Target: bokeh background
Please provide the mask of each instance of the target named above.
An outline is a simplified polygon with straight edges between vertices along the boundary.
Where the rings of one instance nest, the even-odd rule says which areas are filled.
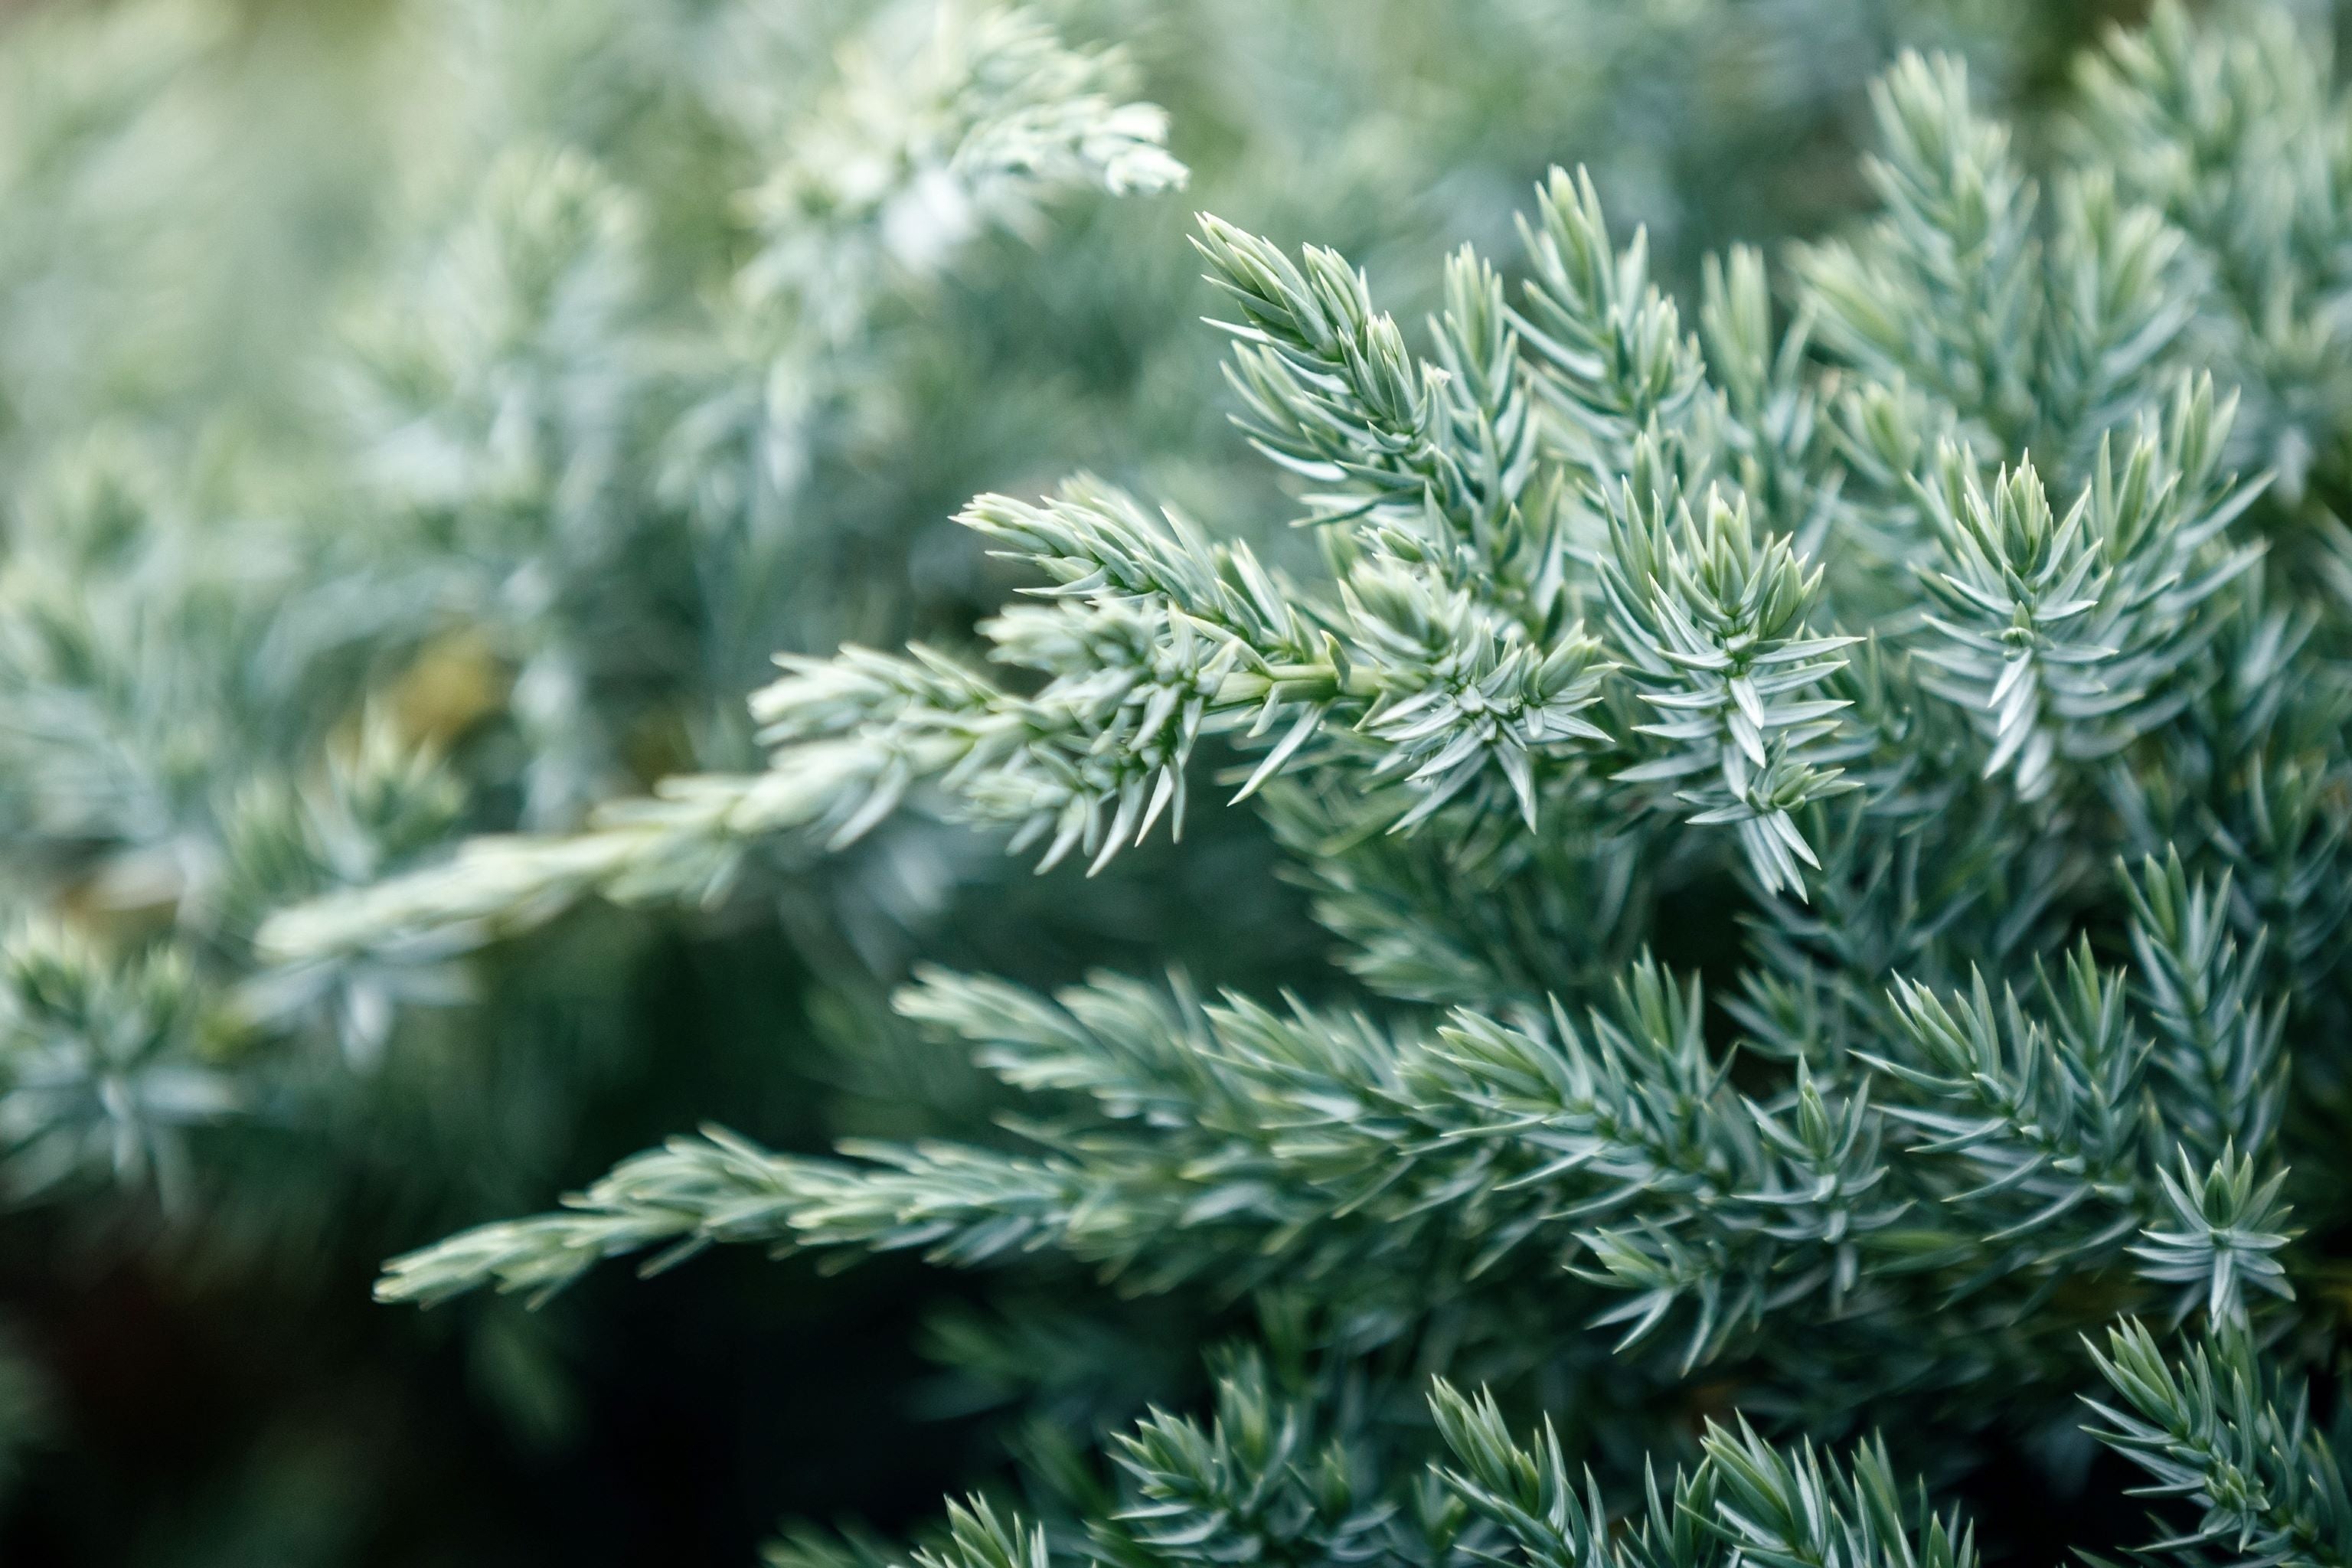
[[[916,0],[18,0],[0,6],[0,1563],[144,1564],[741,1563],[798,1519],[902,1532],[1039,1434],[1077,1434],[1192,1392],[1206,1324],[1144,1306],[1101,1313],[1082,1278],[1005,1289],[895,1258],[824,1277],[804,1261],[709,1256],[644,1284],[608,1270],[538,1313],[509,1300],[420,1313],[369,1301],[382,1259],[477,1220],[532,1209],[660,1137],[716,1119],[781,1149],[984,1124],[988,1089],[906,1036],[881,999],[920,960],[1059,983],[1097,963],[1264,991],[1333,985],[1321,937],[1255,822],[1196,812],[1186,846],[1041,879],[957,827],[909,821],[835,862],[758,864],[708,911],[594,909],[401,977],[273,973],[251,942],[268,909],[489,828],[560,826],[674,769],[742,767],[757,755],[740,705],[773,653],[920,637],[954,648],[1013,585],[949,519],[976,491],[1033,493],[1087,468],[1284,552],[1279,479],[1234,434],[1187,229],[1197,207],[1280,240],[1340,248],[1412,321],[1455,244],[1508,255],[1512,216],[1548,165],[1580,163],[1682,281],[1711,247],[1816,234],[1859,208],[1868,80],[1905,44],[1964,51],[1984,94],[2037,137],[2077,49],[2134,5],[1978,0],[1036,0],[1024,13],[1138,99],[1165,106],[1187,190],[1122,197],[1071,191],[916,244],[856,201],[855,157],[931,135],[920,68],[943,7]]]

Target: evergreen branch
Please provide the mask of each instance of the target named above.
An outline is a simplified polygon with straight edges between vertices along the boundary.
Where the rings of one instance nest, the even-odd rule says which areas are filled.
[[[963,1504],[950,1503],[948,1510],[948,1540],[942,1544],[917,1550],[912,1558],[915,1568],[1050,1568],[1053,1561],[1044,1529],[1009,1513],[1000,1515],[987,1499],[975,1496]]]
[[[1620,783],[1682,784],[1675,798],[1697,808],[1693,824],[1735,824],[1752,872],[1767,894],[1786,888],[1802,897],[1804,865],[1820,864],[1790,815],[1806,805],[1855,787],[1837,768],[1815,766],[1807,756],[1835,732],[1843,701],[1808,695],[1843,665],[1839,653],[1855,638],[1814,636],[1807,619],[1822,580],[1820,567],[1808,572],[1785,538],[1754,538],[1744,498],[1728,501],[1711,489],[1701,524],[1686,502],[1634,494],[1621,489],[1611,510],[1611,553],[1600,565],[1614,643],[1644,701],[1663,715],[1638,731],[1665,743],[1665,755],[1618,773]]]
[[[2142,29],[2112,31],[2105,49],[2086,56],[2077,68],[2078,141],[2113,172],[2118,191],[2161,211],[2186,237],[2206,279],[2189,332],[2200,354],[2247,398],[2251,416],[2243,431],[2258,464],[2275,472],[2287,504],[2301,502],[2315,469],[2336,470],[2323,427],[2345,397],[2352,356],[2341,310],[2341,247],[2352,218],[2352,182],[2337,152],[2349,120],[2343,93],[2330,79],[2329,50],[2283,10],[2263,12],[2225,26],[2200,26],[2176,0],[2164,0]]]
[[[2242,958],[2230,926],[2231,882],[2226,873],[2217,888],[2190,881],[2176,851],[2161,866],[2150,856],[2137,881],[2125,877],[2139,999],[2163,1041],[2155,1063],[2178,1089],[2168,1097],[2188,1144],[2209,1158],[2229,1145],[2253,1152],[2268,1147],[2278,1120],[2286,1068],[2281,1049],[2284,1015],[2252,999],[2266,942],[2260,933]]]
[[[1303,613],[1244,547],[1212,546],[1179,518],[1155,522],[1118,493],[1079,480],[1046,508],[982,496],[965,521],[1036,558],[1056,582],[1043,605],[1013,607],[982,627],[998,660],[1045,676],[1042,689],[1024,697],[928,648],[896,657],[852,647],[827,660],[786,656],[786,676],[754,696],[751,710],[775,756],[763,774],[668,779],[651,798],[604,805],[578,836],[477,840],[446,866],[277,916],[263,933],[271,952],[295,958],[434,941],[441,952],[535,925],[591,892],[625,901],[719,898],[754,842],[788,832],[837,849],[866,835],[920,789],[936,791],[955,815],[1011,827],[1013,850],[1044,841],[1041,871],[1082,849],[1095,871],[1167,815],[1181,824],[1187,761],[1204,728],[1281,731],[1243,794],[1250,794],[1341,718],[1378,745],[1373,776],[1403,778],[1414,800],[1394,826],[1412,827],[1490,773],[1499,773],[1530,821],[1536,809],[1535,759],[1606,737],[1579,714],[1600,700],[1599,645],[1572,626],[1544,647],[1495,626],[1467,597],[1401,569],[1369,566],[1349,584],[1341,609]]]
[[[1548,1418],[1531,1448],[1513,1438],[1491,1392],[1466,1396],[1440,1378],[1428,1400],[1438,1433],[1454,1464],[1434,1468],[1440,1484],[1511,1542],[1511,1556],[1533,1568],[1616,1568],[1622,1554],[1642,1560],[1641,1547],[1672,1542],[1666,1563],[1678,1565],[1698,1562],[1710,1542],[1704,1532],[1710,1474],[1703,1468],[1694,1479],[1677,1477],[1673,1511],[1661,1508],[1653,1479],[1647,1529],[1631,1552],[1611,1537],[1611,1515],[1589,1470],[1583,1475],[1581,1492],[1569,1469],[1556,1428]]]
[[[1234,997],[1213,1008],[1108,979],[1062,994],[1055,1007],[1003,984],[935,975],[900,999],[908,1015],[973,1043],[982,1064],[1018,1088],[1086,1097],[1094,1115],[1017,1124],[1050,1152],[1043,1161],[945,1144],[854,1146],[858,1163],[780,1159],[718,1133],[625,1162],[564,1214],[484,1227],[392,1265],[387,1296],[435,1300],[493,1279],[509,1289],[559,1287],[600,1258],[664,1242],[759,1241],[796,1247],[920,1248],[938,1261],[967,1266],[1039,1246],[1060,1248],[1151,1290],[1205,1277],[1231,1284],[1281,1268],[1293,1279],[1340,1273],[1417,1302],[1459,1270],[1471,1280],[1526,1254],[1542,1277],[1593,1247],[1606,1281],[1640,1293],[1606,1315],[1641,1339],[1686,1298],[1701,1304],[1686,1357],[1708,1355],[1769,1306],[1852,1282],[1853,1247],[1894,1215],[1873,1199],[1876,1149],[1860,1112],[1801,1092],[1789,1118],[1761,1112],[1727,1090],[1700,1033],[1699,998],[1643,963],[1622,988],[1615,1016],[1595,1015],[1587,1034],[1556,1011],[1549,1039],[1465,1013],[1432,1037],[1391,1037],[1360,1017],[1273,1012]],[[1672,1281],[1656,1280],[1651,1246],[1699,1249]],[[1623,1212],[1636,1215],[1641,1237],[1574,1228]]]
[[[2050,247],[2051,301],[2042,375],[2041,418],[2047,444],[2072,475],[2085,472],[2104,440],[2149,403],[2147,388],[2175,353],[2183,333],[2197,318],[2196,274],[2181,258],[2186,241],[2157,208],[2124,200],[2109,170],[2095,168],[2058,183],[2055,227]]]
[[[2352,1560],[2352,1501],[2331,1447],[2309,1424],[2306,1395],[2298,1391],[2290,1398],[2242,1331],[2200,1337],[2178,1362],[2168,1358],[2146,1329],[2134,1321],[2110,1330],[2105,1354],[2092,1345],[2092,1357],[2119,1399],[2116,1405],[2085,1399],[2099,1419],[2092,1433],[2149,1474],[2148,1496],[2179,1500],[2193,1511],[2190,1528],[2143,1549],[2147,1559],[2244,1568],[2293,1564],[2336,1568]]]
[[[1320,1435],[1310,1402],[1276,1392],[1260,1357],[1244,1353],[1215,1381],[1213,1415],[1208,1424],[1155,1409],[1130,1431],[1114,1436],[1109,1449],[1130,1499],[1107,1520],[1088,1521],[1097,1547],[1127,1547],[1156,1562],[1205,1565],[1245,1561],[1304,1564],[1341,1563],[1392,1555],[1411,1561],[1410,1542],[1402,1539],[1399,1500],[1383,1492],[1344,1434]]]
[[[1793,1451],[1766,1444],[1742,1418],[1734,1429],[1711,1422],[1702,1449],[1716,1476],[1714,1526],[1741,1560],[1775,1568],[1835,1568],[1842,1564],[1881,1564],[1887,1568],[1969,1568],[1976,1561],[1972,1532],[1954,1516],[1937,1516],[1927,1508],[1922,1489],[1916,1523],[1905,1517],[1899,1489],[1883,1441],[1858,1445],[1849,1468],[1823,1465],[1808,1444]]]
[[[1884,215],[1859,237],[1800,249],[1795,266],[1825,344],[1882,382],[1920,385],[2009,451],[2032,433],[2034,356],[2045,301],[2037,283],[2042,254],[2032,228],[2038,194],[2011,154],[2007,130],[1971,110],[1965,65],[1955,58],[1906,53],[1872,91],[1883,153],[1865,161],[1866,174],[1884,204]]]
[[[1977,1560],[1972,1533],[1954,1517],[1937,1517],[1921,1505],[1916,1521],[1907,1519],[1884,1445],[1859,1445],[1849,1466],[1824,1464],[1809,1445],[1791,1450],[1767,1444],[1742,1418],[1734,1428],[1710,1422],[1701,1443],[1702,1461],[1664,1492],[1651,1473],[1645,1510],[1614,1526],[1588,1472],[1580,1499],[1549,1423],[1532,1450],[1512,1439],[1490,1394],[1469,1400],[1441,1380],[1431,1400],[1438,1428],[1458,1468],[1438,1469],[1441,1481],[1511,1542],[1510,1560],[1533,1568],[1706,1568],[1749,1561],[1780,1568],[1971,1568]]]
[[[1916,1153],[1965,1159],[1982,1181],[1946,1192],[1947,1202],[1970,1217],[1976,1244],[1995,1250],[2015,1247],[2037,1267],[2067,1258],[2095,1262],[2110,1258],[2153,1215],[2149,1147],[2153,1118],[2143,1084],[2148,1047],[2127,1027],[2120,979],[2099,973],[2084,946],[2070,956],[2060,982],[2036,969],[2044,1017],[2029,1016],[2013,990],[2004,989],[1998,1005],[1981,973],[1974,974],[1969,994],[1945,998],[1906,980],[1893,988],[1901,1052],[1860,1053],[1862,1059],[1913,1095],[1909,1103],[1889,1104],[1888,1114],[1925,1135]]]
[[[1468,525],[1477,506],[1443,427],[1440,401],[1449,375],[1439,366],[1416,360],[1392,318],[1373,309],[1367,279],[1329,249],[1309,246],[1296,264],[1275,245],[1204,213],[1194,245],[1213,268],[1209,279],[1238,308],[1239,321],[1216,323],[1238,341],[1227,377],[1250,411],[1241,426],[1267,456],[1312,479],[1351,485],[1351,494],[1320,501],[1313,521],[1323,522],[1370,515],[1372,521],[1409,528],[1422,521],[1425,500],[1448,524]]]
[[[1531,272],[1517,321],[1538,365],[1534,384],[1556,416],[1559,441],[1590,487],[1599,489],[1635,471],[1637,446],[1646,440],[1668,472],[1677,472],[1685,455],[1696,465],[1685,479],[1696,480],[1706,456],[1704,440],[1685,441],[1705,404],[1706,365],[1697,342],[1682,328],[1679,309],[1650,279],[1646,234],[1640,233],[1621,251],[1614,247],[1597,192],[1582,169],[1573,176],[1556,166],[1538,191],[1538,217],[1518,222]]]
[[[219,1030],[218,1007],[183,957],[167,950],[117,961],[60,927],[23,925],[0,942],[0,1181],[19,1199],[37,1196],[95,1173],[125,1183],[151,1181],[170,1204],[185,1201],[193,1172],[185,1143],[190,1131],[246,1109],[238,1084],[205,1057],[205,1036]]]
[[[2231,488],[2214,474],[2233,407],[2200,378],[2179,388],[2162,430],[2146,416],[2119,470],[2104,439],[2090,485],[2063,518],[2053,513],[2040,477],[2029,463],[2001,476],[1987,498],[1965,453],[1947,447],[1936,482],[1916,489],[1937,531],[1944,560],[1919,578],[1939,612],[1927,620],[1939,639],[1920,648],[1936,671],[1928,689],[1969,710],[1990,743],[1986,776],[2011,773],[2021,798],[2039,799],[2057,784],[2060,762],[2104,758],[2180,710],[2200,655],[2219,624],[2197,609],[2255,561],[2258,551],[2221,547],[2221,533],[2259,492],[2259,487]]]
[[[2287,1173],[2283,1169],[2257,1185],[2253,1158],[2240,1158],[2227,1143],[2201,1181],[2186,1148],[2181,1151],[2179,1177],[2162,1168],[2158,1173],[2169,1210],[2169,1228],[2147,1227],[2143,1244],[2128,1249],[2142,1261],[2138,1270],[2145,1279],[2184,1285],[2175,1321],[2202,1304],[2210,1322],[2220,1324],[2242,1320],[2249,1310],[2242,1293],[2252,1289],[2292,1300],[2294,1293],[2276,1253],[2293,1236],[2281,1228],[2289,1206],[2276,1201]]]
[[[856,1245],[881,1251],[921,1247],[939,1260],[976,1264],[1008,1249],[1036,1246],[1070,1228],[1086,1195],[1081,1177],[1069,1169],[944,1146],[875,1152],[884,1167],[865,1173],[838,1163],[774,1155],[722,1129],[706,1128],[699,1138],[680,1138],[623,1163],[557,1214],[485,1226],[391,1261],[376,1289],[379,1300],[431,1304],[488,1283],[545,1300],[601,1260],[660,1247],[644,1271],[660,1271],[717,1242],[758,1242],[787,1253],[802,1247]]]
[[[1849,521],[1853,506],[1842,495],[1843,478],[1832,460],[1831,443],[1808,361],[1813,326],[1810,312],[1801,312],[1776,340],[1769,279],[1762,255],[1751,247],[1737,246],[1724,258],[1707,257],[1702,268],[1700,322],[1711,378],[1721,389],[1727,415],[1718,432],[1727,469],[1767,524],[1788,536],[1798,552],[1819,560],[1832,529]]]
[[[839,342],[861,326],[875,293],[893,270],[931,276],[965,239],[989,227],[1024,227],[1045,200],[1088,186],[1122,195],[1181,188],[1189,171],[1166,152],[1167,114],[1153,104],[1118,100],[1131,73],[1120,54],[1071,48],[1029,7],[941,5],[929,36],[910,51],[898,37],[899,18],[887,17],[845,51],[836,85],[782,140],[783,154],[750,199],[761,246],[736,279],[739,295],[756,309],[814,317],[821,336]]]

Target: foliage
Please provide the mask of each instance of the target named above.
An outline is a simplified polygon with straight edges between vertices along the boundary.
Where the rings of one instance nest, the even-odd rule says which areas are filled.
[[[376,1249],[527,1202],[644,1131],[694,1100],[732,1121],[627,1158],[551,1215],[485,1224],[394,1260],[378,1295],[433,1303],[491,1284],[541,1304],[611,1258],[662,1271],[717,1243],[990,1273],[910,1286],[991,1421],[925,1568],[1187,1561],[1972,1565],[1974,1535],[1897,1476],[1967,1491],[2016,1452],[2069,1452],[2074,1395],[2108,1378],[2095,1431],[2201,1516],[2153,1556],[2342,1563],[2342,1481],[2295,1392],[2335,1371],[2347,888],[2347,199],[2352,111],[2307,31],[2270,11],[2157,12],[2084,53],[2045,127],[2015,92],[2067,26],[2028,5],[1344,6],[582,4],[436,0],[306,25],[155,1],[12,25],[0,186],[33,221],[0,228],[0,1179],[33,1215],[87,1215],[111,1258],[301,1256],[306,1238]],[[319,47],[368,128],[340,161],[264,156],[270,219],[198,176],[259,154],[233,108],[278,49]],[[455,1327],[520,1429],[565,1424],[551,1321],[475,1306]],[[1874,72],[1860,182],[1764,180],[1759,164],[1837,126]],[[871,1535],[794,1532],[771,1556],[808,1568],[898,1561]],[[272,312],[223,307],[268,276],[307,279]],[[1512,250],[1503,200],[1555,153]],[[1169,194],[1188,182],[1204,214],[1184,248]],[[1020,1433],[1023,1497],[986,1460]]]
[[[1777,1563],[1966,1557],[1953,1526],[1906,1527],[1886,1459],[1867,1449],[1850,1472],[1718,1430],[1683,1480],[1650,1484],[1649,1531],[1609,1537],[1559,1457],[1509,1449],[1495,1408],[1439,1395],[1440,1489],[1361,1513],[1358,1474],[1413,1436],[1412,1375],[1469,1367],[1518,1398],[1607,1376],[1633,1391],[1591,1436],[1606,1452],[1672,1446],[1675,1402],[1711,1386],[1780,1430],[1820,1435],[1926,1400],[1934,1430],[1902,1434],[1914,1461],[1956,1475],[2052,1431],[2094,1368],[2126,1395],[2098,1430],[2207,1519],[2153,1552],[2335,1563],[2336,1462],[2274,1391],[2329,1333],[2298,1223],[2336,1224],[2325,1029],[2342,1014],[2335,927],[2286,962],[2240,850],[2290,747],[2303,829],[2272,879],[2339,882],[2343,732],[2287,715],[2335,702],[2347,603],[2319,558],[2340,437],[2301,435],[2341,328],[2324,288],[2275,279],[2264,327],[2311,380],[2242,398],[2215,376],[2212,342],[2243,314],[2207,208],[2269,212],[2291,163],[2316,187],[2267,234],[2323,220],[2336,175],[2285,158],[2284,120],[2346,135],[2344,102],[2285,21],[2197,26],[2169,11],[2091,56],[2070,149],[2041,185],[1950,57],[1906,56],[1875,89],[1877,217],[1795,252],[1782,313],[1752,251],[1706,268],[1691,321],[1611,229],[1591,180],[1555,170],[1523,229],[1522,286],[1465,249],[1418,349],[1346,259],[1202,217],[1196,245],[1223,299],[1242,433],[1293,478],[1320,568],[1268,566],[1255,547],[1088,478],[1041,503],[983,495],[961,519],[1043,582],[980,630],[1006,680],[932,648],[796,658],[751,703],[771,756],[755,778],[677,780],[581,835],[491,841],[434,868],[280,915],[263,941],[305,962],[355,962],[597,890],[635,899],[705,889],[710,847],[770,834],[837,851],[908,808],[974,821],[1095,871],[1185,809],[1202,736],[1234,736],[1238,802],[1263,797],[1375,1001],[1279,1005],[1101,975],[1050,994],[982,976],[926,973],[895,1005],[1014,1091],[1003,1140],[849,1141],[832,1157],[774,1152],[718,1128],[626,1161],[555,1215],[483,1226],[393,1262],[379,1294],[434,1302],[487,1282],[545,1298],[604,1257],[649,1252],[657,1269],[716,1242],[1026,1268],[1061,1254],[1127,1292],[1222,1305],[1272,1291],[1315,1304],[1297,1352],[1372,1424],[1310,1461],[1258,1415],[1178,1440],[1162,1416],[1111,1452],[1143,1490],[1078,1528],[1113,1556],[1259,1555],[1272,1544],[1207,1545],[1264,1511],[1293,1554],[1491,1555],[1468,1520],[1558,1561],[1731,1550]],[[1748,936],[1725,1041],[1696,979],[1579,927],[1715,900],[1738,884]],[[2174,1373],[2145,1329],[2086,1363],[2078,1336],[2125,1313],[2195,1324],[2212,1345]],[[946,1562],[1049,1552],[979,1506],[955,1517]],[[2273,110],[2210,109],[2214,63],[2294,75]],[[1401,953],[1426,930],[1463,957],[1444,994]],[[1499,932],[1464,903],[1519,897],[1533,929]],[[691,813],[698,859],[639,826]],[[1527,951],[1554,944],[1594,957],[1528,978]],[[2213,171],[2190,199],[2164,183],[2176,163]],[[2294,647],[2248,682],[2246,651]],[[1582,1326],[1617,1331],[1608,1371]]]

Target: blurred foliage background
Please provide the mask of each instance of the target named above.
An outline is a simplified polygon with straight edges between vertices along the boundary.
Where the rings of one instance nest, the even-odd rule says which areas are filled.
[[[898,1259],[835,1278],[732,1256],[650,1283],[600,1278],[538,1314],[509,1300],[426,1315],[373,1307],[367,1287],[386,1255],[579,1183],[623,1154],[713,1113],[777,1149],[971,1126],[993,1109],[979,1082],[911,1049],[878,999],[919,957],[1052,984],[1096,965],[1181,965],[1202,984],[1328,985],[1319,937],[1244,814],[1199,815],[1187,847],[1040,879],[957,829],[896,824],[835,861],[743,866],[703,916],[593,907],[450,963],[380,975],[273,970],[250,939],[269,909],[492,828],[561,826],[671,771],[753,765],[741,702],[773,653],[919,637],[957,647],[1009,583],[947,517],[979,489],[1029,493],[1087,466],[1282,553],[1276,483],[1234,433],[1188,229],[1193,209],[1346,252],[1407,319],[1434,296],[1445,245],[1498,243],[1547,165],[1580,163],[1679,279],[1713,247],[1811,235],[1857,208],[1866,83],[1901,45],[1953,47],[2030,135],[2075,49],[2133,5],[1998,0],[1041,0],[985,47],[1164,110],[1189,187],[1118,196],[1032,170],[1025,188],[932,188],[971,81],[937,29],[993,25],[920,0],[21,0],[0,15],[0,1562],[100,1563],[743,1563],[790,1518],[905,1525],[995,1463],[1016,1413],[1083,1426],[1188,1391],[1201,1325],[1167,1322],[1095,1346],[1079,1315]],[[473,1006],[394,1010],[420,973]]]

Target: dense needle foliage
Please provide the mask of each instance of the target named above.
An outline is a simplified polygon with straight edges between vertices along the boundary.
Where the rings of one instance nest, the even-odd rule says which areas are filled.
[[[0,34],[18,89],[0,101],[0,433],[10,524],[0,588],[0,828],[11,847],[0,965],[0,1169],[39,1246],[175,1279],[454,1232],[385,1266],[379,1298],[437,1304],[488,1405],[560,1449],[568,1376],[566,1287],[615,1258],[660,1272],[729,1243],[793,1256],[793,1313],[916,1319],[973,1442],[934,1471],[978,1488],[902,1545],[841,1515],[908,1502],[885,1487],[803,1488],[769,1558],[799,1568],[1217,1563],[1961,1568],[1985,1549],[2352,1567],[2352,1505],[2326,1429],[2341,1403],[2352,952],[2352,109],[2313,20],[2273,6],[2159,7],[2110,27],[2021,5],[1376,7],[1328,6],[420,3],[322,24],[156,4],[37,15]],[[372,119],[328,158],[298,156],[230,110],[280,51]],[[0,1484],[57,1398],[37,1348],[0,1351]],[[654,1117],[683,1129],[539,1216],[461,1225],[531,1206]],[[881,1363],[840,1383],[896,1431],[914,1396]],[[326,1525],[292,1526],[312,1560],[404,1550]],[[186,193],[236,150],[277,195]],[[871,1415],[793,1411],[858,1454]],[[231,1560],[275,1525],[215,1525]]]

